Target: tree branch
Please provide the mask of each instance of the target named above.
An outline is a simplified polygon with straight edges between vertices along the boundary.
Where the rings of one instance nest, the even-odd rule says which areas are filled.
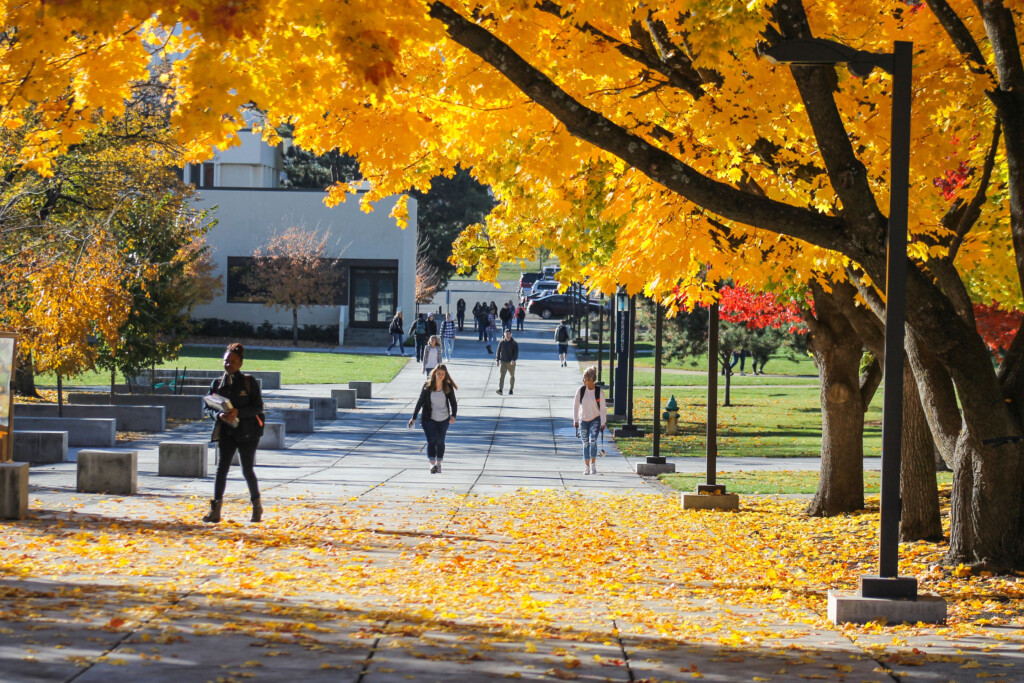
[[[945,31],[961,54],[972,63],[971,69],[976,73],[991,73],[980,48],[961,18],[946,0],[926,0],[927,5],[933,12]]]
[[[665,151],[626,131],[622,127],[577,101],[495,36],[462,16],[439,0],[430,4],[429,15],[445,24],[446,33],[455,42],[484,60],[505,76],[521,91],[563,123],[573,135],[623,160],[655,181],[688,200],[726,219],[791,236],[828,249],[842,252],[857,260],[868,256],[862,243],[848,236],[844,221],[811,210],[755,196],[705,176]]]

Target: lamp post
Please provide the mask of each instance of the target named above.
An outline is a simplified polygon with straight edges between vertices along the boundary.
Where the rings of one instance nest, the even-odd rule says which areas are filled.
[[[864,598],[917,598],[916,578],[898,576],[899,525],[901,513],[900,480],[906,267],[907,263],[907,237],[913,46],[910,42],[896,41],[893,53],[870,53],[822,39],[786,41],[765,51],[764,55],[771,63],[798,66],[845,64],[853,75],[864,78],[877,66],[892,75],[892,98],[890,175],[891,179],[887,250],[884,381],[881,469],[881,498],[878,576],[861,576],[860,596]]]
[[[617,296],[617,338],[619,363],[616,381],[618,388],[615,394],[615,415],[625,415],[626,423],[614,431],[615,438],[632,438],[641,437],[645,434],[633,423],[633,391],[635,347],[634,335],[636,314],[635,297],[629,295],[622,287]]]

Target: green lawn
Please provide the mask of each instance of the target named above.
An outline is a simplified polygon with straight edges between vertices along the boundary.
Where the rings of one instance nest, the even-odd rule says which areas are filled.
[[[819,476],[818,471],[732,471],[716,473],[716,483],[725,485],[728,493],[747,494],[812,494],[816,492]],[[705,474],[664,474],[659,479],[676,490],[685,491],[695,491],[697,484],[705,483]],[[874,494],[879,493],[879,473],[875,471],[864,471],[865,493]],[[938,482],[940,486],[952,484],[952,472],[938,472]]]
[[[745,376],[735,374],[731,378],[730,387],[783,385],[799,385],[818,386],[818,377],[759,375],[755,376],[749,374]],[[704,374],[690,374],[662,373],[662,386],[697,387],[703,387],[707,385],[706,369]],[[634,371],[634,387],[654,387],[654,370],[642,370],[637,366]],[[725,378],[719,375],[718,387],[720,392],[724,392]]]
[[[818,372],[813,360],[810,356],[799,356],[791,359],[787,353],[771,357],[764,368],[771,375],[801,375],[817,377]],[[707,371],[707,359],[706,355],[684,357],[663,362],[663,367],[690,370]],[[635,367],[654,367],[653,350],[653,342],[637,342],[636,351],[643,354],[635,359]],[[751,359],[747,358],[745,362],[748,374],[751,366]],[[734,379],[738,377],[739,365],[734,370]]]
[[[352,380],[367,380],[377,382],[388,382],[395,376],[408,359],[394,356],[323,353],[284,349],[262,350],[248,349],[242,371],[281,371],[283,384],[343,383]],[[222,370],[223,349],[219,347],[184,346],[179,359],[157,366],[161,368],[200,370]],[[64,381],[66,386],[109,386],[110,378],[108,372],[89,372]],[[37,384],[43,386],[57,384],[54,375],[41,375],[36,378]]]
[[[740,386],[732,394],[732,407],[723,407],[720,393],[718,419],[718,454],[724,457],[816,457],[820,454],[821,424],[818,387],[793,387],[759,388],[744,392]],[[706,397],[701,392],[688,392],[674,395],[680,408],[680,435],[661,437],[661,454],[670,457],[703,457],[705,453],[706,413]],[[649,434],[642,439],[619,439],[617,443],[621,451],[627,455],[640,457],[649,455],[652,447],[650,432],[653,422],[653,390],[637,389],[634,396],[634,421]],[[878,390],[866,416],[864,452],[869,456],[880,456],[881,414],[882,392]],[[662,411],[668,402],[671,392],[662,392]]]

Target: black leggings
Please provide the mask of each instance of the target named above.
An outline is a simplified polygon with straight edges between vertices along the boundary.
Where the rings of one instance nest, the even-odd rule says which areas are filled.
[[[233,439],[222,436],[219,441],[219,458],[215,481],[214,499],[221,500],[225,491],[227,477],[235,451],[238,451],[243,474],[249,489],[250,497],[254,499],[260,497],[257,478],[254,471],[255,452],[259,441],[237,442]]]

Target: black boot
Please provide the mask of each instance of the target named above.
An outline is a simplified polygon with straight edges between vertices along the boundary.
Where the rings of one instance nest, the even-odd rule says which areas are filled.
[[[211,523],[219,523],[221,520],[221,513],[222,499],[215,499],[210,501],[211,508],[209,513],[202,518],[204,522]]]
[[[257,497],[251,499],[252,505],[252,516],[250,521],[254,523],[262,521],[261,520],[263,510],[260,497]]]

